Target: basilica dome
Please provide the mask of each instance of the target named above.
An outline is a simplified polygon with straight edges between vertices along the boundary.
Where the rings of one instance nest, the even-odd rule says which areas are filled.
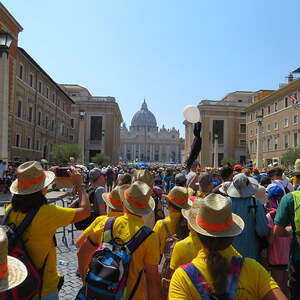
[[[146,126],[147,127],[157,127],[157,124],[156,119],[154,115],[150,110],[149,112],[145,99],[140,110],[134,114],[134,115],[131,122],[131,127],[142,127]]]

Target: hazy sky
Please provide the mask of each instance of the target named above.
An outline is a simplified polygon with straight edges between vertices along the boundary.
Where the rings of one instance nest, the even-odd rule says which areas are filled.
[[[149,108],[156,115],[159,126],[163,124],[170,128],[174,126],[184,132],[182,109],[185,105],[196,104],[202,99],[219,99],[229,92],[240,90],[276,89],[284,81],[289,72],[300,66],[300,54],[299,24],[300,0],[253,0],[249,1],[239,0],[116,0],[50,0],[4,0],[2,2],[23,27],[19,43],[42,67],[57,83],[74,83],[87,87],[94,96],[115,96],[119,104],[124,119],[128,125],[133,115],[140,107],[145,97]]]

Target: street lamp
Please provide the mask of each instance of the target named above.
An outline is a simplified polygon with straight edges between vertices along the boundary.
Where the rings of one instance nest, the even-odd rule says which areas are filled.
[[[218,168],[218,134],[214,134],[214,160],[213,165],[214,163],[214,168]]]
[[[79,138],[78,138],[81,150],[80,157],[80,161],[83,165],[84,164],[85,158],[85,119],[84,121],[86,113],[85,111],[80,111],[79,114],[80,121],[79,122]]]
[[[0,80],[0,90],[2,93],[0,96],[1,101],[0,102],[0,159],[8,162],[8,118],[9,114],[8,110],[9,100],[9,66],[8,62],[9,56],[9,49],[11,45],[13,38],[8,32],[0,31],[0,75],[1,73]]]
[[[80,119],[83,120],[84,118],[86,113],[84,112],[86,111],[80,111],[80,115],[79,113],[80,117]]]
[[[256,167],[260,169],[261,168],[263,167],[263,154],[262,139],[261,134],[262,136],[262,131],[263,115],[256,115],[256,121],[258,126],[257,131],[257,143],[256,160]]]

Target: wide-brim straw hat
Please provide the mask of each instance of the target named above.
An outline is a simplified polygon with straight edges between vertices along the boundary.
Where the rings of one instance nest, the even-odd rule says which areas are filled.
[[[8,243],[5,231],[0,227],[0,262],[1,264],[0,269],[1,273],[0,282],[0,293],[4,292],[17,286],[23,282],[26,278],[28,274],[26,266],[22,262],[16,258],[7,255],[7,251]]]
[[[223,182],[220,187],[219,190],[221,193],[227,195],[227,191],[230,185],[231,185],[231,181],[225,181],[227,182]]]
[[[25,195],[34,193],[39,191],[51,184],[55,178],[55,174],[50,171],[45,171],[39,162],[35,161],[30,161],[25,163],[24,163],[17,168],[16,173],[17,179],[13,181],[10,187],[10,192],[13,194]]]
[[[124,195],[124,199],[123,203],[126,208],[132,213],[136,215],[142,216],[146,215],[155,209],[155,202],[153,198],[151,197],[152,189],[145,183],[140,181],[136,181],[132,184],[131,184],[129,188],[125,190]]]
[[[143,170],[139,170],[137,173],[136,180],[146,183],[150,188],[153,188],[154,184],[154,177],[149,170],[145,169]]]
[[[123,209],[124,193],[127,188],[131,185],[127,184],[123,184],[125,185],[118,186],[114,188],[111,192],[105,193],[102,194],[102,197],[106,204],[111,208],[115,210],[122,211]]]
[[[292,175],[297,176],[295,175],[300,175],[300,159],[296,159],[294,166],[294,170],[292,171]]]
[[[179,186],[175,186],[168,194],[169,195],[162,195],[165,197],[174,205],[179,208],[183,209],[187,209],[190,208],[189,200],[188,195],[188,190],[184,187]]]
[[[231,197],[239,198],[243,198],[250,197],[254,195],[255,195],[259,188],[259,184],[258,183],[255,179],[251,177],[247,177],[246,175],[241,173],[234,176],[232,183],[230,185],[227,190],[227,195]]]
[[[239,235],[243,231],[244,227],[244,221],[237,215],[232,212],[232,205],[230,199],[219,194],[212,193],[205,197],[198,200],[194,201],[192,208],[182,210],[182,214],[187,220],[192,229],[201,234],[206,236],[215,237],[233,237]]]

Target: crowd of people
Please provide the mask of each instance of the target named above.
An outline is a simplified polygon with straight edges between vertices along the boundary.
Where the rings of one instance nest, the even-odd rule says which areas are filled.
[[[300,299],[300,168],[300,159],[287,178],[283,168],[275,167],[263,171],[256,168],[245,168],[240,165],[226,165],[219,169],[201,168],[199,161],[194,161],[189,171],[181,166],[171,168],[156,165],[148,168],[125,165],[105,168],[94,167],[87,171],[71,163],[64,178],[69,181],[78,197],[67,209],[47,202],[46,192],[57,187],[63,178],[55,175],[60,167],[50,167],[47,171],[41,163],[32,161],[20,165],[15,171],[15,179],[10,186],[11,197],[0,233],[0,299],[31,299],[56,300],[64,281],[57,271],[55,233],[58,228],[74,223],[77,229],[82,231],[76,242],[78,249],[78,267],[77,274],[82,280],[82,288],[78,291],[77,300],[108,299],[150,300],[169,299],[262,299],[266,300],[281,299]],[[22,267],[22,256],[15,251],[16,246],[12,241],[16,235],[24,242],[24,248],[41,277],[38,288],[30,288]],[[28,290],[27,298],[18,296]]]

